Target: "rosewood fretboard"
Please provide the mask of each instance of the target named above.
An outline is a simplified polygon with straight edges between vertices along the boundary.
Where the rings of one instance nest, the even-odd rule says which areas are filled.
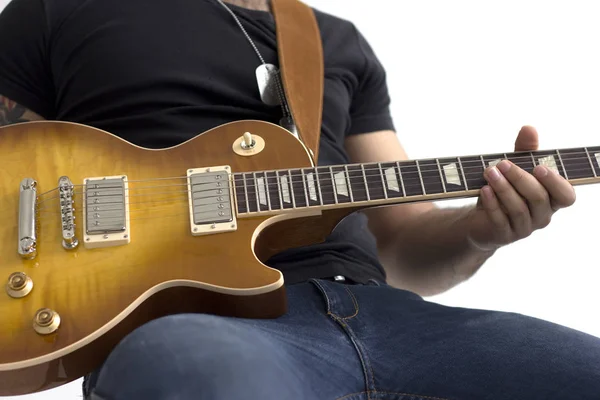
[[[474,197],[486,183],[483,177],[484,169],[506,158],[531,174],[536,165],[545,165],[570,181],[573,185],[600,182],[600,146],[594,147],[511,153],[504,153],[474,156],[375,163],[340,165],[298,169],[265,171],[233,174],[238,214],[271,213],[310,207],[329,208],[376,205],[459,197]]]

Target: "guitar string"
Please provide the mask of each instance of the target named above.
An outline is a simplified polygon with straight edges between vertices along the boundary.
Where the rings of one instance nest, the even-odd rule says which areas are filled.
[[[153,193],[138,194],[130,195],[129,198],[140,196],[154,196],[158,194],[169,195],[173,197],[165,199],[164,196],[156,199],[141,201],[129,201],[130,211],[148,211],[145,209],[132,209],[130,207],[138,204],[171,201],[179,199],[187,203],[189,197],[181,195],[190,193],[187,189],[180,191],[176,191]],[[327,182],[321,182],[321,194],[326,196],[331,195],[335,192],[337,194],[337,186],[330,180]],[[279,194],[282,190],[281,185],[269,181],[269,196],[275,196],[272,203],[279,203]],[[47,210],[51,207],[39,207],[37,212],[42,212],[48,214],[60,214],[60,211],[55,208],[58,204],[54,204],[50,212]],[[412,179],[409,179],[407,183],[408,190],[409,192],[411,187],[420,188],[420,182],[416,184],[411,183]],[[74,196],[75,205],[83,205],[84,200],[78,196]],[[369,186],[370,191],[377,189],[383,190],[383,184],[378,182],[375,187]],[[212,196],[204,197],[204,199],[223,197],[229,195],[228,194],[217,194]],[[96,205],[93,203],[88,205],[89,208],[106,206],[106,204],[99,203]],[[295,182],[294,190],[298,190],[298,186],[302,185],[302,189],[304,189],[303,182]],[[228,192],[232,186],[226,184],[221,188]],[[194,193],[199,193],[207,191],[214,191],[214,188],[200,191],[194,191]],[[238,187],[236,195],[242,195],[241,191],[242,187]],[[254,185],[248,185],[247,189],[255,190]],[[254,191],[248,196],[257,196],[256,190]],[[263,198],[267,199],[266,190]],[[361,177],[360,181],[364,186],[364,182]],[[274,188],[278,192],[272,194]],[[106,212],[113,210],[97,210]],[[350,177],[351,181],[353,178],[358,179],[358,177]],[[315,191],[318,186],[315,185]],[[356,192],[356,187],[353,192]],[[59,196],[54,199],[59,199]],[[243,200],[249,202],[250,200]]]
[[[260,208],[255,211],[246,211],[244,212],[237,210],[232,206],[232,211],[234,215],[248,215],[255,214],[259,217],[262,213],[273,212],[280,212],[291,211],[294,209],[282,207],[273,208],[273,203],[271,209],[268,209],[267,205],[260,204]],[[159,219],[178,217],[189,217],[189,210],[184,213],[173,214],[165,215],[166,214],[147,216],[134,216],[129,218],[129,222],[147,219]],[[317,209],[329,205],[344,204],[348,204],[351,202],[337,202],[339,203],[310,204],[306,206],[299,206],[296,208],[302,208],[306,209],[310,208]],[[56,215],[60,215],[60,212],[45,212],[40,215],[39,224],[53,222],[47,218],[42,218],[43,216]],[[378,200],[408,199],[408,201],[404,201],[404,203],[408,203],[418,201],[409,199],[413,196],[400,196],[398,197],[391,197],[387,199],[382,198]],[[155,212],[160,211],[161,207],[156,207],[158,208],[130,210],[130,216],[133,211],[151,211]],[[76,216],[82,216],[83,211],[80,207],[74,214]],[[187,211],[188,204],[187,202],[182,202]]]
[[[400,163],[400,171],[403,168],[425,168],[432,167],[436,169],[427,171],[428,172],[436,173],[441,169],[437,166],[439,161],[442,166],[442,162],[449,161],[453,161],[453,163],[462,165],[462,169],[471,168],[483,168],[481,159],[475,160],[461,160],[458,163],[458,158],[442,158],[440,159],[427,159],[435,161],[431,163],[419,162],[417,167],[416,160],[390,161],[375,163],[363,163],[339,165],[310,167],[246,172],[232,173],[232,175],[236,176],[252,174],[264,174],[277,171],[314,170],[319,175],[326,174],[330,174],[330,171],[319,171],[319,169],[342,168],[342,169],[355,167],[368,166],[364,171],[380,171],[380,166],[376,164],[381,164],[381,168],[388,167],[388,168],[395,167],[397,170],[397,163]],[[563,162],[556,162],[557,167],[561,167],[565,164],[563,160],[568,160],[569,162],[582,160],[582,162],[574,165],[585,165],[585,170],[592,170],[592,165],[590,165],[591,158],[586,155],[583,157],[562,157]],[[186,175],[178,177],[157,178],[142,180],[135,180],[127,181],[132,183],[141,182],[150,182],[160,180],[189,179]],[[521,158],[528,163],[533,161],[530,156],[507,158],[518,166],[517,158]],[[59,186],[39,195],[38,198],[59,190]],[[501,160],[506,158],[495,158],[484,156],[483,161],[488,162],[491,160]],[[407,175],[420,173],[418,171],[406,171]],[[86,184],[76,184],[71,186],[84,188]],[[229,172],[223,170],[223,173],[230,174]],[[566,153],[570,155],[579,153]],[[594,169],[599,168],[595,164]],[[368,176],[376,176],[376,173]],[[376,167],[369,167],[369,166],[377,165]],[[145,187],[139,187],[138,189],[142,189]],[[172,185],[163,185],[166,186],[174,186]],[[336,173],[341,171],[333,171]],[[471,167],[470,164],[475,166]]]
[[[375,197],[375,200],[386,200],[384,193],[389,190],[387,199],[399,199],[423,195],[423,189],[420,180],[414,184],[406,181],[402,192],[399,187],[397,191],[388,188],[384,189],[383,182],[378,182],[374,185],[368,185],[366,189],[364,187],[364,180],[360,177],[349,177],[350,180],[355,179],[359,180],[361,188],[351,186],[357,184],[354,182],[350,187],[354,196],[359,198],[351,202],[349,197],[343,196],[339,193],[338,186],[330,179],[326,182],[321,182],[320,198],[325,197],[322,205],[320,201],[315,201],[311,199],[315,204],[301,205],[296,208],[319,206],[331,204],[340,204],[356,202],[367,201],[366,194],[368,190],[370,196]],[[279,198],[282,193],[282,186],[276,183],[269,183],[269,196],[267,197],[266,190],[263,196],[255,192],[249,193],[247,198],[241,187],[237,187],[236,193],[238,213],[246,213],[239,210],[244,207],[249,212],[253,212],[250,208],[255,208],[259,211],[269,211],[268,204],[262,204],[261,200],[265,201],[269,200],[271,204],[270,211],[286,210],[285,201]],[[161,192],[162,194],[177,195],[176,197],[154,199],[150,200],[129,202],[130,207],[143,203],[172,202],[177,199],[189,205],[187,196],[181,196],[188,193],[187,189],[186,191],[170,192]],[[309,191],[302,182],[292,182],[294,197],[299,202],[304,204]],[[55,209],[48,211],[49,207],[37,209],[43,215],[60,214],[60,211]],[[441,188],[434,193],[428,194],[439,194],[464,191],[460,190],[441,192],[442,186],[441,181],[433,182]],[[130,213],[147,211],[150,209],[157,211],[160,207],[153,206],[152,208],[130,209]],[[83,199],[77,197],[74,203],[83,205]],[[335,202],[335,196],[336,194],[340,196],[342,200]],[[227,183],[222,189],[229,191],[230,187]],[[206,198],[224,197],[221,193],[220,195],[210,196]],[[131,197],[136,196],[144,196],[152,193],[140,195],[131,195]],[[319,189],[315,184],[315,194]],[[379,190],[379,194],[373,193],[374,190]],[[113,211],[111,210],[99,210],[100,212]],[[299,199],[296,191],[300,191]],[[288,190],[292,193],[291,189],[288,184]],[[250,189],[254,190],[251,184]],[[272,189],[276,189],[274,194]],[[260,197],[255,200],[254,197]],[[364,191],[364,195],[360,192]],[[330,203],[332,199],[334,202]]]
[[[435,174],[437,179],[433,181],[429,181],[425,178],[421,186],[421,179],[404,179],[404,190],[401,192],[399,183],[397,190],[391,189],[388,181],[386,181],[387,185],[380,181],[380,175],[375,175],[379,180],[366,184],[370,195],[374,197],[382,197],[371,192],[379,190],[382,194],[386,191],[400,193],[400,196],[391,194],[387,197],[406,197],[413,195],[423,195],[423,190],[422,186],[425,186],[425,195],[449,193],[468,190],[466,188],[461,190],[449,190],[447,188],[444,193],[441,178]],[[246,189],[242,186],[236,184],[236,195],[245,196],[245,191],[250,190],[247,201],[242,196],[241,200],[248,203],[256,201],[250,198],[256,196],[256,187],[265,187],[264,196],[266,198],[267,189],[269,192],[269,196],[274,195],[272,202],[277,203],[280,193],[283,195],[283,186],[276,182],[272,182],[273,179],[269,179],[268,188],[264,185],[246,185]],[[347,184],[344,178],[344,184],[340,185],[330,179],[320,182],[321,189],[320,191],[321,195],[338,195],[343,196],[339,192],[339,187]],[[350,185],[345,186],[349,186],[353,193],[362,191],[365,185],[364,178],[357,176],[349,176]],[[303,181],[294,181],[292,190],[288,183],[288,192],[300,190],[301,194],[310,192],[310,188],[306,189]],[[129,198],[140,196],[154,196],[158,194],[188,194],[188,190],[177,191],[137,194],[130,195]],[[478,190],[488,183],[481,177],[477,183],[476,188],[470,188],[469,190]],[[158,200],[146,200],[129,202],[130,206],[142,203],[156,202]],[[431,184],[440,187],[435,189],[435,193],[427,193],[428,187],[431,191]],[[195,190],[193,193],[200,193],[210,191],[214,191],[216,189]],[[229,194],[227,193],[206,197],[211,198],[221,197]],[[82,204],[83,199],[75,195],[74,200]],[[226,184],[221,188],[228,191],[232,186]],[[38,211],[46,211],[49,207],[39,207],[38,203]],[[319,192],[317,183],[313,183],[314,191]],[[465,185],[461,183],[462,184],[452,186],[452,189],[456,189]],[[51,201],[52,199],[47,199],[42,202],[45,203]],[[59,196],[52,198],[58,200]],[[294,193],[296,199],[298,194]],[[408,196],[403,193],[409,193]]]
[[[278,201],[279,194],[278,193],[272,202],[270,208],[267,204],[263,204],[258,200],[249,197],[244,200],[246,211],[240,211],[240,205],[237,203],[237,211],[234,206],[230,209],[237,214],[257,214],[275,211],[280,211],[284,212],[294,208],[292,207],[286,208],[283,202]],[[295,208],[319,208],[328,205],[347,204],[353,201],[329,202],[334,199],[333,192],[337,191],[332,181],[321,185],[321,197],[331,195],[330,200],[325,198],[322,202],[312,200],[313,204],[309,201],[308,205],[300,205]],[[381,201],[399,199],[397,200],[407,199],[409,203],[412,196],[422,196],[422,189],[420,184],[412,186],[418,190],[414,195],[408,194],[409,190],[408,188],[402,193],[396,193],[397,195],[388,196],[388,198],[381,197],[376,200],[383,200]],[[160,215],[149,217],[136,217],[130,218],[130,220],[163,218],[168,218],[174,216],[189,216],[189,212],[184,214],[168,215]],[[136,209],[130,210],[130,214],[134,211],[148,211],[151,209]],[[367,201],[365,192],[365,198],[358,199],[353,202]],[[153,207],[151,211],[160,211],[160,207]],[[188,201],[181,201],[187,208]],[[82,210],[75,213],[77,215],[82,214]],[[305,203],[303,195],[301,203]],[[83,199],[79,199],[79,203],[83,203]],[[383,191],[383,184],[379,188]],[[55,212],[52,214],[60,214],[60,212]],[[187,191],[183,191],[179,193],[187,193]],[[306,197],[309,194],[304,191]],[[148,202],[156,202],[154,199]],[[44,215],[50,214],[47,211]],[[301,189],[305,190],[304,185]],[[354,193],[358,196],[355,189]],[[474,195],[467,197],[476,197]],[[325,189],[333,189],[330,191]],[[252,210],[254,207],[256,211]],[[183,196],[177,196],[181,198]]]
[[[420,184],[422,179],[424,185],[440,185],[442,181],[440,174],[441,171],[406,171],[399,173],[397,168],[394,168],[394,179],[398,184],[409,185],[413,182]],[[389,187],[391,178],[388,175],[378,168],[378,173],[361,175],[359,171],[348,171],[357,173],[355,175],[351,174],[346,175],[342,178],[334,175],[339,172],[333,171],[334,177],[333,180],[337,183],[340,179],[344,181],[348,180],[351,186],[358,183],[360,187],[365,184],[365,178],[368,182],[369,188],[377,188],[379,185],[384,186],[382,182],[379,182],[382,178]],[[248,183],[248,176],[246,180],[245,190],[274,185],[283,188],[282,183],[277,181],[277,176],[263,176],[257,175],[256,184],[253,177]],[[475,180],[480,181],[483,177],[482,171],[474,171],[476,172],[465,171],[461,174],[459,170],[455,172],[460,183],[456,186],[465,186],[460,177],[460,175],[464,175],[467,186],[473,186],[473,182],[468,182]],[[290,174],[292,175],[282,174],[280,176],[288,176],[291,182],[287,185],[308,183],[307,179],[311,179],[310,174],[300,175]],[[587,167],[583,168],[570,168],[569,171],[571,175],[578,172],[585,172],[587,176],[569,179],[595,178],[597,176],[588,176],[590,168]],[[319,184],[323,185],[331,181],[331,171],[319,173],[319,175],[326,175],[326,180],[319,176]],[[141,186],[143,187],[126,188],[127,192],[148,190],[155,187],[150,186]],[[158,192],[148,191],[147,193],[131,194],[128,197],[152,195],[174,192]],[[60,195],[37,201],[37,206],[55,199],[59,199]],[[240,190],[244,189],[243,180],[234,180],[233,185]],[[161,188],[168,187],[187,187],[187,184],[175,184],[169,185],[156,186]],[[215,188],[200,190],[193,190],[193,193],[200,193],[217,189]],[[71,194],[75,197],[83,195],[84,191],[75,191]],[[229,188],[229,180],[226,180],[226,185],[222,188]],[[264,179],[265,183],[258,183],[258,179]],[[368,178],[376,178],[375,182]],[[313,178],[313,185],[317,185]],[[453,183],[445,182],[451,185]],[[187,190],[181,192],[187,193]],[[448,181],[447,175],[445,180]],[[562,176],[562,172],[558,173]]]
[[[324,184],[331,181],[331,173],[333,172],[335,182],[339,179],[349,180],[351,185],[355,181],[359,181],[364,184],[364,178],[375,178],[379,181],[382,174],[385,181],[389,185],[387,173],[385,174],[384,165],[380,168],[364,169],[369,171],[378,170],[373,174],[368,174],[362,175],[362,170],[352,170],[343,178],[336,178],[335,174],[346,171],[331,171],[315,173],[313,175],[319,175],[320,184]],[[428,178],[435,178],[434,184],[441,184],[440,170],[437,167],[436,170],[418,171],[403,171],[401,167],[399,175],[397,165],[390,165],[394,170],[394,176],[399,183],[403,182],[405,186],[413,181],[420,183],[422,178],[424,184],[429,184]],[[156,188],[179,187],[187,187],[187,184],[172,184],[170,185],[144,186],[124,189],[128,192],[146,190]],[[265,180],[269,186],[279,186],[281,182],[277,182],[277,176],[261,176],[262,172],[257,174],[256,178]],[[591,166],[587,163],[571,164],[571,167],[575,165],[581,165],[585,168],[569,168],[571,174],[578,172],[586,172],[591,171]],[[482,171],[478,170],[472,172],[463,167],[463,171],[468,184],[469,179],[477,174],[478,180],[482,175]],[[246,182],[245,189],[252,189],[265,186],[258,183],[253,183],[255,175],[251,173],[251,184],[248,184],[248,177],[245,178]],[[244,189],[242,174],[235,173],[233,178],[235,186]],[[130,194],[129,197],[161,194],[162,193],[173,193],[171,192],[147,192],[149,193]],[[60,194],[56,196],[38,201],[38,206],[48,201],[60,198]],[[302,175],[286,174],[281,176],[289,176],[291,181],[295,177],[303,181]],[[193,193],[199,193],[216,190],[215,188],[200,190],[193,190]],[[83,195],[84,191],[74,191],[72,195],[75,197]],[[377,182],[370,182],[370,186],[374,186],[383,183]],[[228,179],[223,187],[228,189],[230,180]],[[320,175],[327,175],[327,179],[322,179]],[[172,179],[187,179],[186,176],[181,178],[169,178]],[[310,173],[303,176],[310,179]],[[236,180],[235,177],[242,178],[242,180]],[[353,176],[350,172],[358,174]],[[189,189],[181,192],[187,193]],[[44,193],[47,195],[51,191]],[[399,181],[397,175],[401,178]],[[318,167],[321,168],[329,168],[327,167]],[[456,173],[459,174],[458,168]],[[461,182],[461,186],[465,186]],[[95,189],[87,189],[89,191]],[[416,166],[411,167],[416,169]],[[41,194],[38,199],[42,196]]]
[[[331,173],[330,168],[343,168],[342,171],[333,171],[333,173],[343,172],[346,168],[338,166],[319,166],[321,167],[296,168],[277,170],[269,170],[254,172],[247,172],[233,173],[232,175],[246,180],[255,173],[262,176],[257,176],[257,178],[265,178],[267,173],[298,171],[302,172],[308,170],[316,171],[312,175],[328,175]],[[577,159],[573,158],[567,160],[572,161],[585,160],[580,163],[571,164],[568,169],[572,172],[587,171],[589,170],[593,172],[592,167],[586,157]],[[381,162],[381,168],[379,166],[372,168],[363,168],[365,172],[377,171],[373,174],[367,175],[369,177],[379,175],[380,169],[387,168],[393,168],[397,170],[397,162]],[[418,175],[420,171],[406,171],[402,172],[403,168],[407,168],[418,169],[416,164],[410,165],[400,163],[400,168],[402,175]],[[127,182],[151,182],[157,180],[179,180],[188,179],[187,175],[179,177],[160,178],[143,180],[132,180]],[[434,167],[434,170],[429,170],[421,171],[421,174],[428,172],[438,174],[440,171],[437,162],[434,164],[418,164],[421,169],[428,167]],[[479,160],[477,167],[471,167],[462,162],[463,170],[477,168],[478,171],[474,172],[465,171],[466,174],[477,173],[484,168]],[[159,187],[169,187],[178,185],[187,186],[187,184],[172,184],[170,185],[144,186],[135,186],[136,190]],[[61,188],[57,187],[39,195],[38,198],[42,197]],[[84,188],[84,184],[72,185],[73,188],[77,187]],[[361,173],[363,169],[358,170],[351,170],[352,172]],[[574,166],[585,166],[579,170],[579,168],[573,169]],[[355,164],[353,165],[348,165],[348,167],[359,166],[362,164]],[[562,167],[562,165],[557,164],[557,168]],[[275,178],[277,176],[269,176],[268,178]],[[459,165],[455,168],[458,172]],[[327,171],[319,171],[323,169],[327,169]],[[80,194],[83,192],[75,192]]]

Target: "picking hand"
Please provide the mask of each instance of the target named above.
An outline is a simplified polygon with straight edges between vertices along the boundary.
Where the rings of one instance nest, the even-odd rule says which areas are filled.
[[[545,227],[550,223],[552,215],[558,210],[572,205],[575,201],[575,193],[571,184],[558,174],[541,165],[535,167],[532,175],[507,160],[503,160],[495,167],[487,168],[483,174],[488,184],[482,188],[477,205],[470,214],[470,225],[469,240],[474,246],[484,250],[491,250],[527,237],[536,230]],[[534,127],[526,126],[520,130],[515,143],[515,151],[533,151],[538,149],[538,134]]]

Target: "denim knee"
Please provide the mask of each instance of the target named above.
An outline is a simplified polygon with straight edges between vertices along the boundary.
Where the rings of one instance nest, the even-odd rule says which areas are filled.
[[[134,331],[121,342],[111,354],[100,371],[94,392],[102,398],[114,400],[123,399],[131,400],[136,399],[241,398],[251,392],[254,398],[270,398],[273,390],[273,377],[277,376],[288,388],[284,391],[293,390],[296,385],[302,391],[300,382],[290,372],[288,357],[282,349],[274,346],[257,332],[235,319],[207,315],[185,314],[162,318],[149,323]]]

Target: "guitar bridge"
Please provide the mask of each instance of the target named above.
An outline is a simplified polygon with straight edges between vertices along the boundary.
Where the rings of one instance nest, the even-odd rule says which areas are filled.
[[[227,165],[208,168],[194,169],[189,169],[187,173],[188,183],[188,191],[190,222],[191,233],[194,236],[233,231],[237,229],[235,214],[233,210],[233,190],[231,182],[230,169]]]
[[[95,248],[117,246],[130,243],[129,198],[127,176],[109,176],[103,177],[85,178],[83,187],[84,197],[83,205],[84,243],[85,248]]]
[[[24,178],[20,184],[19,216],[18,229],[18,254],[24,259],[32,259],[36,257],[37,253],[37,236],[36,238],[37,222],[36,210],[37,202],[37,182],[31,178]]]

